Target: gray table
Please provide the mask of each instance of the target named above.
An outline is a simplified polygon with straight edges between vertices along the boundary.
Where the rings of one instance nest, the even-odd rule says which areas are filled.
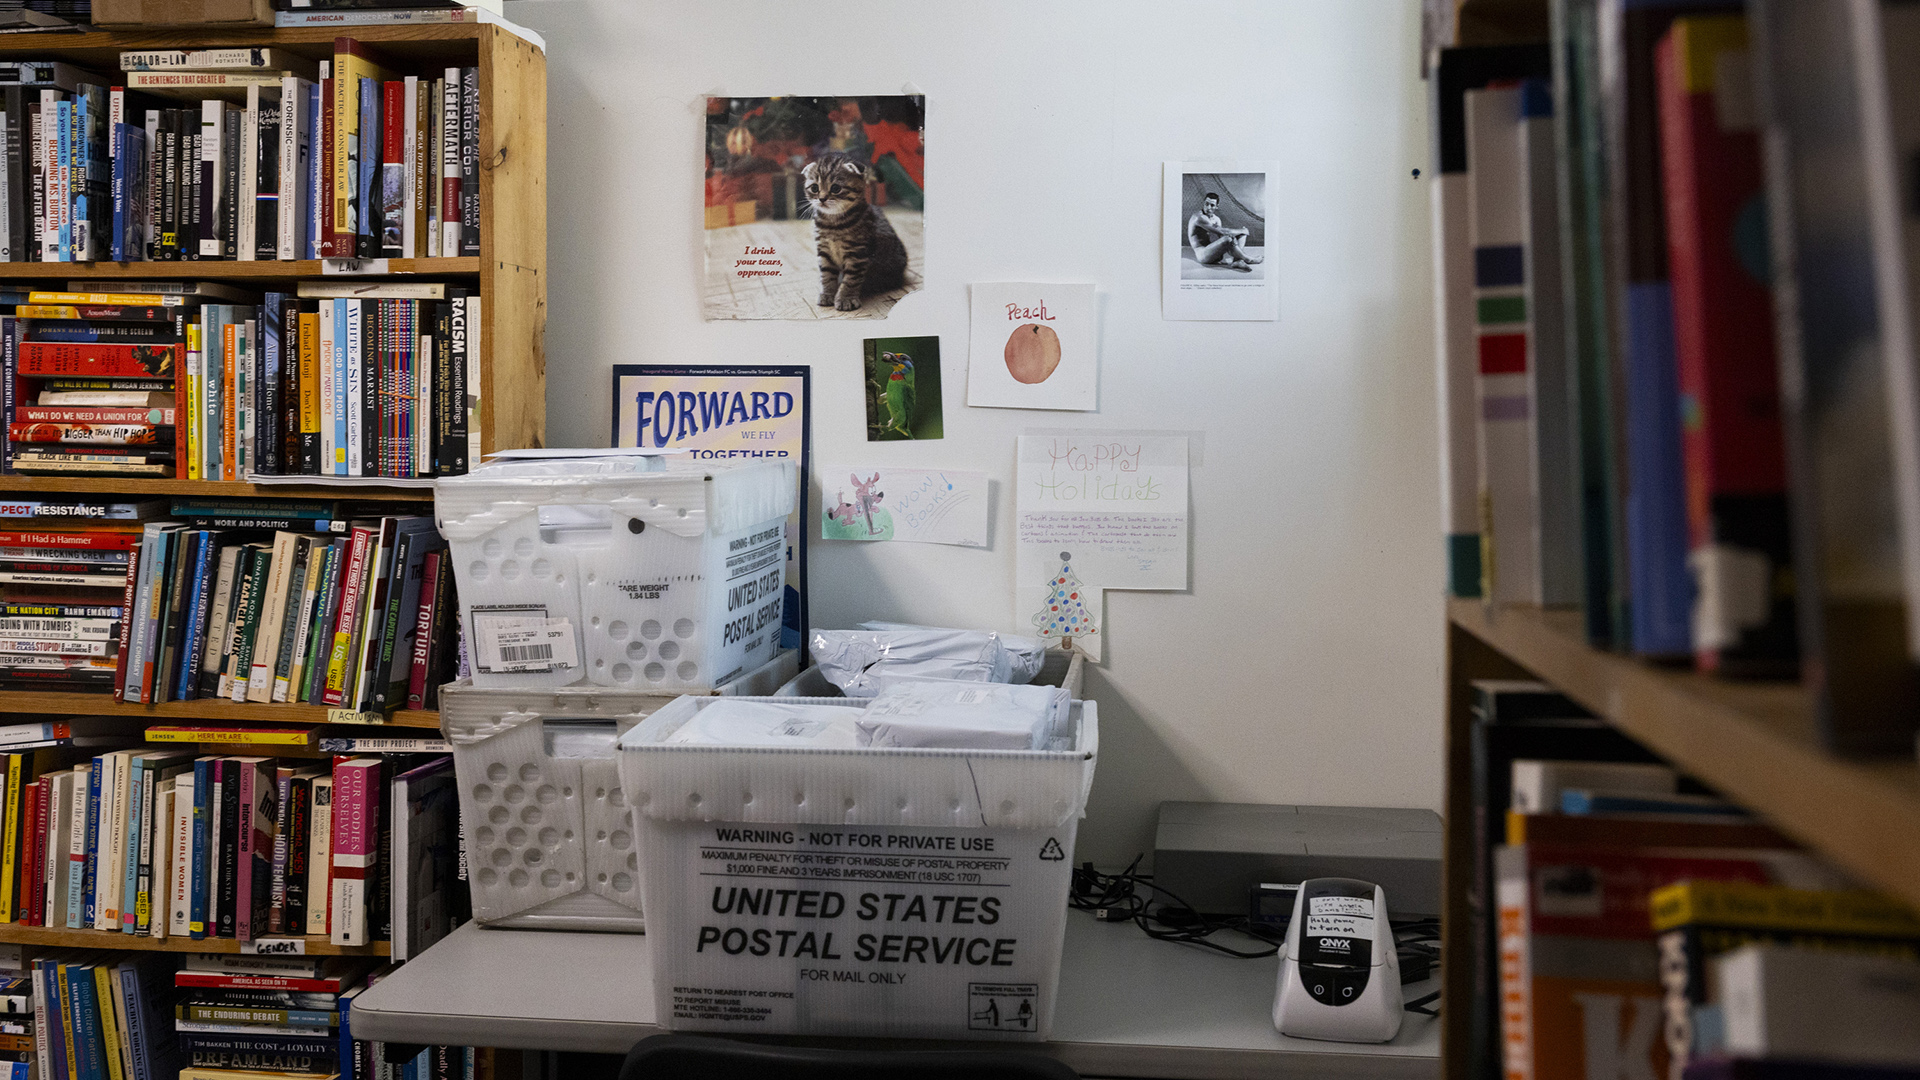
[[[1230,959],[1187,946],[1149,940],[1130,924],[1103,924],[1080,912],[1069,912],[1052,1041],[1020,1045],[1058,1057],[1083,1075],[1205,1080],[1252,1077],[1378,1078],[1382,1080],[1433,1080],[1439,1076],[1439,1023],[1423,1015],[1409,1013],[1397,1039],[1385,1045],[1350,1045],[1282,1037],[1270,1024],[1278,961]],[[384,1041],[623,1053],[640,1038],[658,1033],[647,937],[634,935],[488,930],[469,923],[355,999],[351,1022],[355,1037]],[[1438,988],[1438,979],[1406,987],[1409,999]]]

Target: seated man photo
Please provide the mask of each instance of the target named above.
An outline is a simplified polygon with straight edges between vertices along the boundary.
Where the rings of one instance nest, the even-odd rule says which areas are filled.
[[[1248,255],[1244,247],[1251,232],[1246,228],[1225,228],[1217,214],[1218,194],[1208,191],[1203,198],[1202,208],[1190,217],[1186,229],[1187,238],[1197,262],[1203,265],[1216,265],[1248,273],[1253,265],[1262,261],[1261,257]]]

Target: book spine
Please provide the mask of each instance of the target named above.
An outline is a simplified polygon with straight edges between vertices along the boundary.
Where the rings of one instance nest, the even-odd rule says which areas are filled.
[[[168,879],[165,886],[169,892],[167,930],[170,937],[189,938],[192,932],[193,837],[195,810],[195,790],[198,774],[203,771],[197,761],[190,770],[177,775],[168,836],[170,851]]]
[[[176,373],[180,346],[176,344],[134,344],[28,341],[19,346],[19,375],[35,377],[123,377],[157,379],[172,379]]]
[[[40,830],[44,822],[41,796],[46,786],[43,782],[36,780],[27,783],[22,794],[21,806],[22,820],[19,827],[21,836],[18,852],[19,864],[15,877],[17,892],[15,912],[20,924],[30,926],[39,924],[36,881],[39,877],[40,864],[37,860],[40,844]]]
[[[311,786],[309,839],[307,857],[305,934],[317,936],[330,934],[329,911],[331,890],[332,834],[332,811],[335,782],[332,776],[316,777]]]
[[[477,67],[461,68],[460,93],[460,155],[462,179],[461,194],[461,228],[459,254],[463,256],[478,256],[480,251],[481,212],[480,207],[479,158],[479,92]]]
[[[459,68],[448,68],[444,71],[440,137],[442,158],[441,233],[440,255],[450,257],[460,253],[462,218],[460,211],[462,188],[461,147],[461,77]]]
[[[92,758],[88,781],[87,809],[84,842],[82,893],[82,929],[98,929],[99,903],[97,874],[103,792],[108,758],[103,755]]]
[[[450,379],[446,400],[449,418],[447,447],[442,458],[441,475],[465,475],[469,466],[467,451],[469,446],[467,377],[469,357],[467,290],[463,288],[448,289],[448,336],[447,363]]]
[[[195,762],[189,845],[188,926],[186,936],[196,939],[205,938],[208,932],[209,843],[216,761],[203,757]]]
[[[293,805],[292,790],[293,778],[291,769],[280,769],[276,776],[277,795],[275,829],[272,847],[271,870],[266,926],[268,932],[278,934],[287,932],[287,900],[290,838],[293,834],[290,818]]]
[[[342,302],[345,314],[344,324],[340,328],[344,335],[344,350],[336,349],[336,362],[345,372],[346,476],[366,476],[364,469],[365,415],[373,390],[365,380],[364,302],[360,300],[347,300]]]
[[[383,258],[405,258],[404,242],[407,230],[409,148],[407,134],[412,113],[407,82],[389,81],[381,84],[382,110],[380,189],[380,231],[378,253]]]
[[[284,119],[280,99],[280,89],[276,87],[258,87],[258,97],[254,187],[253,231],[248,238],[254,257],[259,260],[277,259],[279,243],[279,224],[281,127]]]
[[[379,236],[383,219],[380,188],[382,128],[381,124],[382,98],[380,82],[372,78],[361,78],[359,82],[360,96],[360,126],[357,147],[356,176],[358,181],[355,256],[361,258],[374,258],[379,256]]]
[[[88,853],[87,842],[90,831],[90,808],[97,805],[96,766],[84,765],[76,766],[76,777],[73,786],[69,830],[64,846],[67,856],[67,906],[63,914],[63,925],[71,930],[91,926],[88,916],[85,888]]]
[[[334,825],[331,940],[338,945],[355,945],[368,943],[370,922],[368,889],[375,862],[374,834],[378,827],[381,782],[379,763],[354,761],[336,767],[336,808]]]
[[[337,212],[335,193],[336,138],[338,105],[335,81],[323,73],[320,89],[321,105],[320,150],[319,154],[320,228],[317,243],[319,258],[335,257],[334,231]]]
[[[300,472],[305,475],[317,475],[321,472],[322,450],[322,421],[321,404],[323,391],[320,351],[320,317],[317,310],[308,311],[303,303],[298,319],[299,365],[298,385]]]
[[[439,583],[442,570],[442,552],[428,552],[423,562],[421,589],[415,624],[415,632],[408,675],[406,707],[412,710],[425,709],[425,705],[433,640],[433,627],[440,591]]]
[[[233,758],[223,762],[223,777],[219,788],[221,803],[218,857],[220,864],[218,883],[218,937],[235,938],[237,934],[239,893],[240,851],[241,787],[248,764]]]
[[[117,702],[125,699],[126,679],[129,662],[129,652],[134,620],[130,615],[134,611],[140,577],[140,548],[130,550],[122,601],[123,617],[119,620],[116,667],[112,695]]]
[[[261,769],[255,762],[240,762],[239,768],[235,900],[235,936],[241,941],[251,941],[254,935],[253,912],[253,897],[255,873],[256,815],[259,809]]]

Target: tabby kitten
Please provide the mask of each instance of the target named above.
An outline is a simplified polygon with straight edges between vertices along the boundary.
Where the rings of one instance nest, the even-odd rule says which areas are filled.
[[[863,297],[901,287],[907,264],[907,250],[880,209],[867,201],[868,166],[844,153],[827,153],[807,164],[803,170],[806,199],[812,208],[822,284],[818,305],[848,312],[860,308]]]

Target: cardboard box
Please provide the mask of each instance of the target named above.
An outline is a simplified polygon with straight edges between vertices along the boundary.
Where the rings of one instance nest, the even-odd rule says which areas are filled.
[[[671,744],[663,740],[716,698],[681,697],[643,720],[619,740],[620,785],[632,807],[659,1025],[669,1029],[714,1032],[1034,1041],[1046,1038],[1054,1011],[1076,832],[1093,776],[1099,739],[1095,702],[1074,702],[1067,750],[1009,751],[882,748],[820,750]],[[844,704],[846,699],[775,698],[787,704]]]
[[[274,13],[269,0],[93,0],[91,21],[95,26],[110,28],[146,26],[212,26],[227,27],[250,26],[270,27],[274,25]]]

